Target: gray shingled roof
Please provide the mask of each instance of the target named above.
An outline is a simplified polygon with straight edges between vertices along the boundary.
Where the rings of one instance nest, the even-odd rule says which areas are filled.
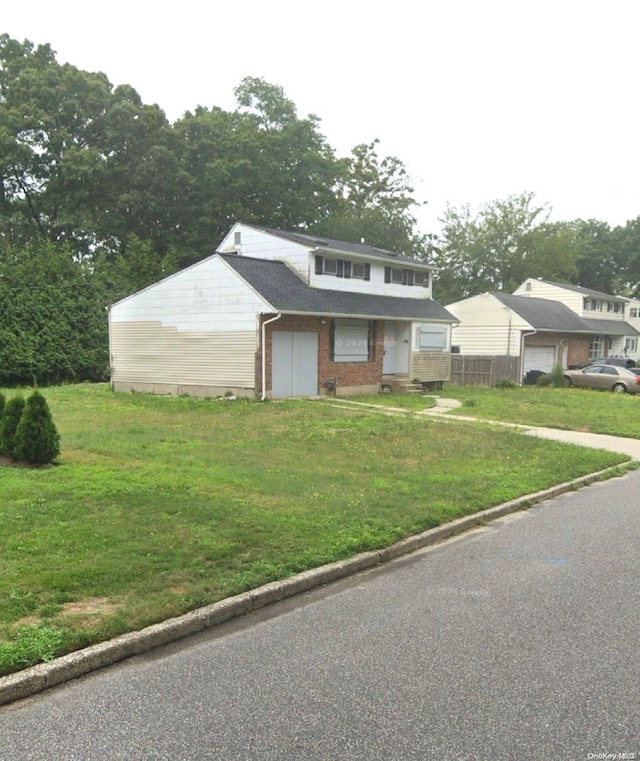
[[[251,224],[247,226],[296,243],[313,248],[325,249],[338,252],[361,255],[373,258],[387,260],[391,262],[417,265],[434,269],[432,266],[423,261],[363,243],[354,243],[342,241],[321,236],[312,235],[269,228]]]
[[[525,320],[536,330],[543,331],[615,335],[638,335],[637,331],[629,324],[621,320],[596,320],[582,318],[562,303],[554,300],[507,294],[496,292],[492,293],[498,300]]]
[[[540,279],[540,282],[544,282],[548,284],[578,293],[584,296],[589,297],[594,299],[605,300],[622,303],[626,303],[627,299],[584,287],[578,285],[548,281]]]
[[[583,322],[588,326],[591,333],[614,335],[634,336],[639,335],[638,331],[625,321],[617,320],[595,319],[583,318]]]
[[[353,316],[371,318],[388,318],[450,322],[458,322],[456,318],[437,302],[426,298],[403,298],[316,288],[310,287],[282,261],[261,259],[231,254],[218,254],[226,262],[278,312],[298,314],[310,314],[332,316]]]

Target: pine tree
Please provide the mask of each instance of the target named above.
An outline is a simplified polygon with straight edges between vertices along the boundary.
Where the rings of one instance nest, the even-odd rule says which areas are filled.
[[[49,408],[45,398],[39,391],[35,391],[27,398],[22,415],[15,434],[15,456],[19,459],[31,463],[44,464],[52,462],[58,455],[60,451],[60,438],[51,416]]]
[[[0,393],[0,428],[2,424],[2,420],[6,403],[6,399],[4,395],[5,394]],[[0,455],[3,453],[1,440],[0,442]]]
[[[16,432],[20,422],[25,405],[25,401],[22,396],[17,395],[10,398],[7,402],[4,408],[4,412],[0,421],[0,452],[16,460],[15,445]]]

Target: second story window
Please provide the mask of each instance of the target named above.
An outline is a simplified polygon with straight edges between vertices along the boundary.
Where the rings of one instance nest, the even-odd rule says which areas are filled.
[[[337,277],[370,280],[370,263],[358,263],[347,260],[337,258],[315,255],[315,274],[331,275]]]
[[[360,263],[351,263],[351,277],[359,279],[367,279],[367,265]]]
[[[388,267],[385,267],[385,283],[392,283],[413,286],[413,285],[427,287],[429,286],[429,274],[428,272]]]
[[[414,272],[414,284],[417,286],[429,287],[429,272]]]

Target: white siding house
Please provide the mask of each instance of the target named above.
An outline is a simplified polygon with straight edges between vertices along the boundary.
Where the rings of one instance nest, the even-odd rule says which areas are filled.
[[[625,356],[625,348],[628,336],[628,325],[625,321],[625,308],[627,299],[577,285],[556,283],[530,278],[513,293],[517,295],[525,295],[557,301],[564,304],[575,313],[586,320],[591,328],[589,342],[589,360],[604,356]]]
[[[218,253],[112,305],[109,314],[112,383],[114,390],[214,396],[230,391],[239,395],[282,396],[370,392],[395,382],[440,383],[450,377],[451,326],[455,318],[431,298],[432,268],[427,264],[372,247],[236,223],[218,248]]]
[[[219,388],[252,389],[255,384],[255,354],[257,347],[257,314],[268,309],[267,303],[239,277],[222,257],[211,257],[119,302],[110,309],[109,322],[112,381],[115,390],[134,390],[158,393],[196,394],[205,388],[208,394]]]
[[[640,335],[640,300],[634,299],[626,299],[625,310],[625,321],[633,327]],[[622,356],[626,356],[633,360],[637,363],[640,362],[640,349],[638,336],[626,336]]]
[[[457,351],[466,356],[514,357],[518,359],[519,379],[524,381],[529,373],[548,372],[558,363],[565,367],[588,364],[589,360],[609,355],[624,356],[625,345],[637,345],[638,331],[624,319],[627,300],[569,284],[558,284],[529,278],[513,294],[487,293],[447,305],[447,309],[459,320],[452,332],[452,341]],[[640,327],[640,311],[637,310],[638,322]]]

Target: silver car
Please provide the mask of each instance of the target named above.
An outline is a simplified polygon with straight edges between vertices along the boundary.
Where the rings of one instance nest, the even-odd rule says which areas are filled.
[[[580,370],[564,370],[564,382],[565,386],[583,387],[602,390],[609,390],[619,393],[640,393],[640,377],[626,368],[602,364],[604,365],[592,365]]]

